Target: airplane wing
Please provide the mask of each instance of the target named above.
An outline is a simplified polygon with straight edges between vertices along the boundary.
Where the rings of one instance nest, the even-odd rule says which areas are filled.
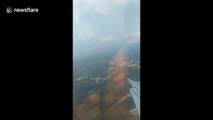
[[[137,111],[140,116],[140,82],[131,80],[132,79],[127,78],[127,79],[129,82],[130,85],[131,83],[131,87],[129,91],[131,96],[132,96],[134,102],[136,107],[137,108],[132,110],[129,112],[136,111]]]

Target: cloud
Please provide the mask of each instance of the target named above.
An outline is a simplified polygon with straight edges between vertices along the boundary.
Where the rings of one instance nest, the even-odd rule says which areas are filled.
[[[85,1],[86,7],[87,10],[91,10],[97,13],[104,15],[111,14],[113,12],[113,8],[120,6],[124,6],[128,5],[128,0],[87,0]]]
[[[138,33],[133,31],[140,31],[140,15],[139,6],[140,0],[73,0],[73,32],[74,54],[80,56],[85,54],[83,53],[91,54],[95,51],[99,52],[104,49],[106,51],[111,50],[112,46],[114,46],[114,49],[119,49],[120,46],[127,45],[138,42],[140,37]]]
[[[129,34],[128,33],[127,38],[128,38],[126,42],[128,44],[140,43],[140,32],[133,32]]]
[[[114,3],[117,5],[121,5],[126,6],[128,4],[128,0],[114,0]]]
[[[133,37],[138,38],[140,38],[140,32],[132,32],[130,35]]]
[[[125,43],[130,44],[139,43],[140,41],[136,39],[131,39],[129,40]]]
[[[102,42],[109,43],[109,42],[113,42],[114,41],[114,37],[112,36],[106,36],[108,37],[104,37],[102,40]]]
[[[101,14],[106,14],[107,10],[108,12],[109,7],[108,3],[109,4],[106,0],[86,0],[85,2],[86,8],[87,10],[91,10]]]

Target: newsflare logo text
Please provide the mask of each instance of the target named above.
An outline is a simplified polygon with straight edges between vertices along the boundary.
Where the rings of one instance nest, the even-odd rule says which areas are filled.
[[[40,11],[39,10],[38,8],[29,8],[31,7],[23,8],[17,8],[7,7],[6,9],[6,13],[11,13],[15,12],[19,13],[22,12],[27,13],[27,12],[31,13],[36,12],[36,13]]]

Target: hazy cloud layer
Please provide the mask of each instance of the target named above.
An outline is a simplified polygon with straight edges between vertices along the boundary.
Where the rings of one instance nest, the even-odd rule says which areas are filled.
[[[118,46],[138,44],[140,39],[140,0],[74,0],[74,19],[73,23],[74,27],[74,39],[73,44],[74,42],[74,55],[83,55],[86,51],[88,54],[96,51],[100,51],[99,48],[105,48],[106,51],[109,46]]]
[[[114,40],[113,36],[106,36],[108,37],[104,37],[102,40],[102,42],[107,43],[113,42]]]

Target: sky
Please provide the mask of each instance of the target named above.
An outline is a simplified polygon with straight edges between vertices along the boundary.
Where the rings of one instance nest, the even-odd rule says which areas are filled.
[[[140,0],[73,0],[74,5],[73,6],[73,51],[74,59],[83,56],[87,55],[100,54],[104,52],[112,50],[121,48],[125,46],[132,46],[140,44]]]

